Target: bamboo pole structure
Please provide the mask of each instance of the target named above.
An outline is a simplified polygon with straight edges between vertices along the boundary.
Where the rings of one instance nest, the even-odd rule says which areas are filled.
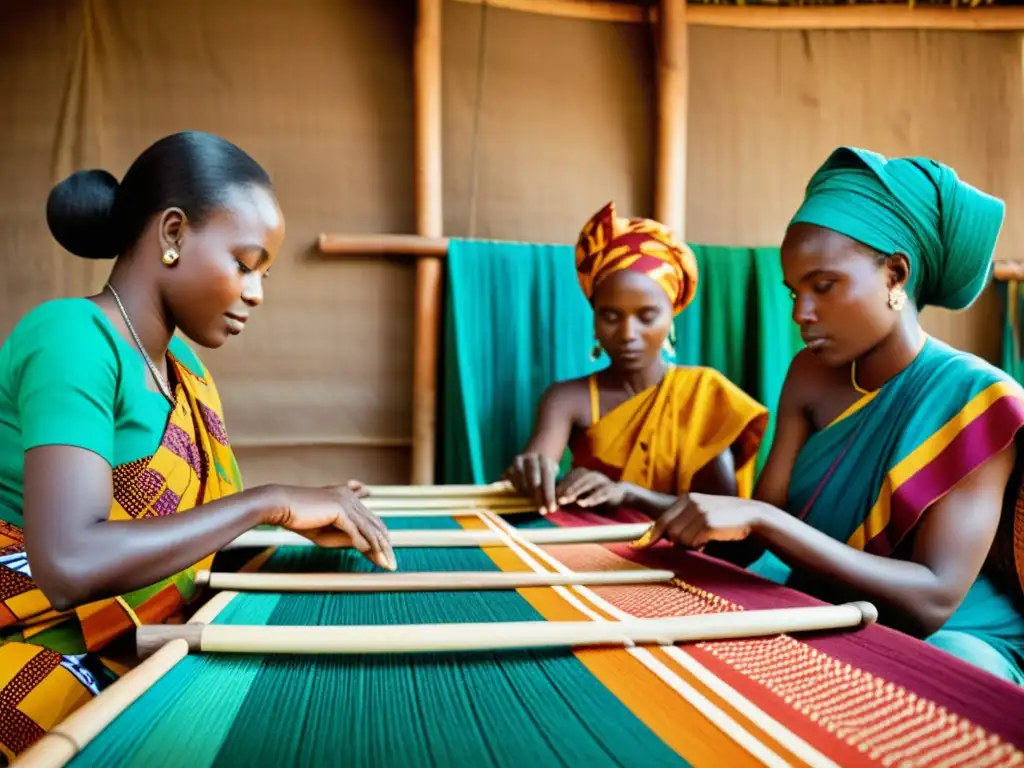
[[[431,239],[440,238],[443,230],[441,66],[441,0],[419,0],[414,42],[415,196],[418,235]],[[415,284],[415,310],[411,479],[412,485],[428,485],[434,482],[437,372],[440,325],[441,283],[441,261],[435,256],[423,255],[417,262]]]
[[[186,640],[191,653],[319,654],[363,654],[457,652],[563,647],[658,645],[752,637],[868,626],[877,619],[877,610],[871,603],[859,602],[843,605],[740,611],[669,618],[610,621],[545,621],[353,626],[255,626],[216,624],[143,625],[136,630],[137,652],[142,659],[170,642]]]
[[[686,230],[687,114],[688,90],[687,35],[687,6],[684,0],[659,0],[658,41],[658,107],[657,152],[654,203],[655,207],[654,218],[663,224],[679,238],[685,240]]]
[[[535,544],[559,544],[633,542],[643,536],[650,528],[650,524],[614,524],[558,528],[516,529],[517,539]],[[395,548],[428,548],[498,546],[507,544],[508,535],[490,530],[398,529],[389,532],[390,544]],[[311,547],[317,546],[313,541],[297,533],[283,529],[253,530],[244,533],[222,549],[249,548],[262,548],[286,546]]]
[[[902,5],[810,5],[781,7],[777,6],[691,2],[687,9],[687,23],[692,26],[784,30],[938,30],[961,31],[1009,31],[1024,30],[1024,8],[1016,7],[960,8]],[[623,23],[645,23],[658,20],[659,10],[644,3],[633,4],[595,0],[457,0],[469,4],[487,3],[491,7],[543,15],[584,20]]]
[[[338,593],[511,590],[535,587],[568,586],[627,585],[670,582],[676,576],[671,570],[633,569],[560,573],[556,572],[496,571],[413,572],[405,573],[245,573],[198,571],[195,580],[196,585],[216,590],[248,591]]]
[[[418,257],[427,252],[440,258],[447,254],[447,239],[429,239],[398,235],[379,235],[372,238],[385,242],[386,246],[381,246],[379,252],[397,256],[411,256]],[[352,255],[364,253],[361,245],[365,236],[352,236],[336,234],[322,234],[319,239],[322,252],[334,255]],[[1017,280],[1024,280],[1024,261],[1008,260],[999,260],[994,261],[994,278],[1002,281]]]

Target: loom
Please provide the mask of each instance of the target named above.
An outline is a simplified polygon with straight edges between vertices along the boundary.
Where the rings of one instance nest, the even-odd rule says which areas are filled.
[[[647,526],[625,510],[604,520],[591,513],[558,512],[545,518],[515,511],[530,505],[505,487],[382,487],[371,489],[370,505],[410,516],[389,518],[400,570],[380,573],[353,551],[294,545],[300,537],[278,531],[252,531],[235,542],[246,553],[268,546],[238,574],[214,570],[198,577],[214,595],[183,625],[142,626],[135,635],[142,663],[49,733],[16,763],[25,766],[144,765],[323,764],[517,765],[523,763],[617,765],[821,765],[888,764],[932,752],[950,765],[959,757],[1009,764],[1024,759],[1024,726],[1011,712],[1024,706],[1024,690],[995,690],[989,677],[920,643],[877,626],[871,604],[826,605],[710,558],[663,544],[642,551],[629,545]],[[981,693],[999,696],[1003,716],[963,706]],[[932,670],[941,669],[961,700],[936,686]]]

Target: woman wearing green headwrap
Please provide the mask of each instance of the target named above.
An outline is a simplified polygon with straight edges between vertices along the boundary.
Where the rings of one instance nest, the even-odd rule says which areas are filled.
[[[752,500],[694,494],[680,498],[637,545],[648,546],[662,537],[689,548],[748,538],[768,550],[751,569],[833,601],[858,596],[876,602],[884,621],[1005,678],[1024,684],[1024,495],[1020,492],[1024,455],[1016,446],[1024,423],[1024,391],[1008,376],[976,357],[925,336],[917,315],[926,304],[961,310],[975,301],[991,275],[993,253],[1004,215],[1003,203],[961,181],[950,167],[922,158],[888,159],[867,151],[841,147],[814,175],[782,245],[783,270],[806,347],[792,362],[780,401],[776,436]]]

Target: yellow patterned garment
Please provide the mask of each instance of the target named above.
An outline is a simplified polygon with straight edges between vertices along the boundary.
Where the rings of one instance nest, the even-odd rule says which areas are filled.
[[[21,528],[0,520],[0,754],[12,759],[124,672],[124,668],[101,656],[104,648],[140,624],[162,623],[181,615],[197,594],[193,579],[196,571],[210,566],[212,555],[190,568],[153,585],[112,599],[101,600],[58,614],[31,578]],[[210,374],[201,377],[170,355],[176,381],[176,400],[158,449],[152,456],[113,468],[114,495],[110,520],[128,520],[181,513],[241,490],[241,477],[225,431],[220,400]]]
[[[688,246],[676,240],[664,225],[649,219],[616,217],[614,203],[609,202],[586,223],[580,232],[575,251],[576,270],[580,285],[587,299],[592,301],[595,290],[602,280],[619,271],[628,270],[649,276],[665,290],[677,315],[692,301],[697,288],[698,270],[695,256]]]

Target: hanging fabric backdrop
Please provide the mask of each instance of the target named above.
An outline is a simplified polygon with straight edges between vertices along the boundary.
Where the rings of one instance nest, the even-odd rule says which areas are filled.
[[[1024,384],[1024,356],[1022,348],[1021,329],[1021,321],[1024,316],[1024,296],[1020,290],[1020,283],[1011,281],[997,281],[996,286],[1003,305],[1003,330],[1001,364],[1002,369],[1009,374],[1017,381]]]
[[[577,284],[572,246],[452,239],[447,260],[440,481],[447,483],[480,483],[496,481],[530,437],[540,396],[551,383],[588,374],[607,365],[607,358],[591,361],[594,340],[592,311]],[[790,321],[790,298],[782,280],[778,249],[694,246],[701,275],[695,300],[676,320],[677,346],[675,363],[715,367],[774,412],[789,363],[801,344],[797,327]],[[759,461],[763,464],[774,428],[772,420]]]

